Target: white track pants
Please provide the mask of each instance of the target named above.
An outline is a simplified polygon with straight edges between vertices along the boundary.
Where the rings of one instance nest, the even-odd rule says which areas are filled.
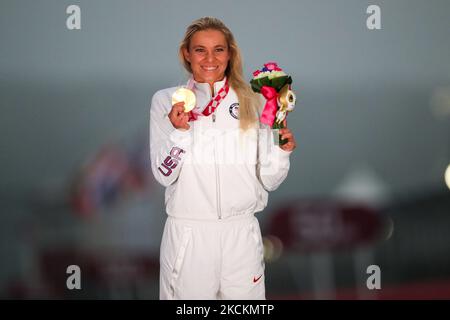
[[[258,220],[253,215],[242,217],[235,217],[231,219],[212,221],[191,220],[168,217],[165,226],[161,245],[160,260],[160,299],[202,299],[206,300],[219,299],[239,299],[248,300],[265,299],[263,245]]]

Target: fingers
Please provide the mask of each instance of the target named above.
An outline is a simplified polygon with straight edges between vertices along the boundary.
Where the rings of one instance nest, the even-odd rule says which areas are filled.
[[[288,133],[292,134],[291,130],[288,128],[281,128],[283,129],[279,129],[279,134],[281,135],[286,134],[290,134]]]
[[[293,135],[291,131],[289,130],[287,130],[281,131],[281,129],[279,133],[280,135],[283,139],[290,137],[293,137]]]
[[[177,117],[180,113],[184,113],[184,102],[182,101],[180,102],[179,102],[173,105],[172,108],[171,113],[174,112]]]
[[[280,148],[286,151],[291,151],[295,149],[296,147],[296,143],[294,139],[293,138],[284,144],[280,146]]]
[[[190,127],[188,124],[189,118],[189,114],[185,112],[184,111],[184,102],[182,101],[173,105],[171,110],[168,116],[173,126],[178,129],[181,128],[185,129],[189,129]]]
[[[287,151],[291,151],[295,149],[296,148],[296,144],[293,133],[292,133],[290,129],[286,128],[284,128],[279,130],[279,133],[282,140],[287,140],[287,142],[281,146],[280,146],[283,150]]]
[[[189,119],[189,117],[188,113],[182,113],[180,116],[180,121],[184,123],[187,123]]]
[[[181,127],[185,129],[189,129],[190,125],[189,127],[188,122],[189,118],[188,113],[183,113],[180,117],[180,123]]]
[[[189,130],[190,126],[190,125],[186,123],[186,124],[179,126],[177,129]]]
[[[280,148],[286,151],[292,151],[296,148],[296,144],[292,142],[289,142],[285,144],[280,146]]]
[[[187,113],[182,113],[175,121],[176,125],[175,128],[180,128],[189,129],[190,126],[188,125],[189,117]]]
[[[287,134],[285,135],[281,135],[281,139],[283,140],[287,140],[288,142],[286,143],[291,143],[291,141],[294,145],[295,144],[295,140],[292,134]]]

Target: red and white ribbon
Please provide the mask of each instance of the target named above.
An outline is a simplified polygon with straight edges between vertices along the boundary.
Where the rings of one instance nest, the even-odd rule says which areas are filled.
[[[197,120],[199,116],[203,115],[204,116],[210,116],[225,98],[229,91],[229,87],[228,80],[227,78],[223,87],[222,87],[213,99],[211,99],[207,105],[201,113],[196,112],[194,111],[195,109],[189,112],[189,120],[187,121],[193,121]],[[187,86],[193,86],[193,82],[189,81]]]

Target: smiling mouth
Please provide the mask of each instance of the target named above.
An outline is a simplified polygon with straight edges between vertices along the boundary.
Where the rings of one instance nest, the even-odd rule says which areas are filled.
[[[202,69],[208,72],[210,72],[214,71],[218,69],[218,66],[209,67],[203,66],[202,65]]]

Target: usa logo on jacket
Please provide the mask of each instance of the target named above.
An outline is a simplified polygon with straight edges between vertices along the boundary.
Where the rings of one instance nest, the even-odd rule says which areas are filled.
[[[229,108],[230,115],[234,118],[237,119],[239,119],[239,103],[233,103]]]

